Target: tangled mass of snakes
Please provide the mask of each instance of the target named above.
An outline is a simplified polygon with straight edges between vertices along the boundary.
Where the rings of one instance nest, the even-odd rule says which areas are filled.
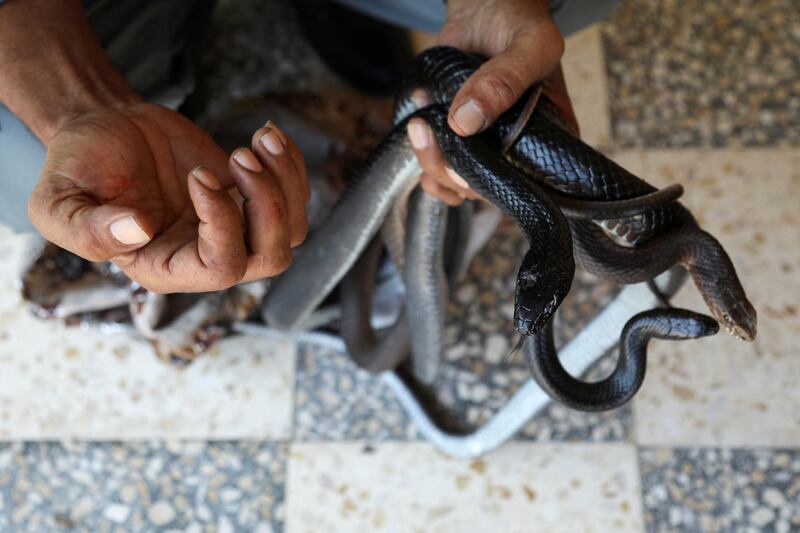
[[[420,168],[406,134],[407,121],[417,116],[429,123],[448,164],[484,198],[516,222],[528,244],[516,280],[514,324],[533,379],[552,398],[576,410],[595,411],[616,408],[631,400],[645,378],[647,344],[651,338],[675,340],[692,339],[716,334],[720,324],[738,339],[753,340],[756,334],[756,311],[748,300],[727,253],[713,236],[701,229],[691,213],[678,200],[684,191],[678,184],[658,190],[582,142],[558,114],[554,106],[533,91],[482,133],[467,138],[456,135],[447,125],[448,106],[462,84],[483,63],[481,58],[450,48],[436,46],[417,56],[396,102],[393,129],[354,172],[341,196],[296,256],[291,268],[270,283],[250,284],[180,302],[178,296],[154,295],[130,282],[110,265],[88,266],[62,253],[49,251],[48,261],[76,279],[94,275],[93,297],[61,293],[57,301],[32,287],[38,270],[32,267],[24,280],[27,299],[39,303],[40,315],[59,316],[97,311],[100,299],[104,309],[123,306],[139,332],[173,357],[186,346],[206,345],[225,332],[223,324],[249,317],[255,312],[271,328],[290,330],[307,327],[318,310],[339,289],[340,333],[355,364],[372,372],[393,369],[407,362],[414,378],[429,385],[435,379],[444,345],[444,320],[449,288],[466,262],[463,244],[471,224],[470,206],[450,208],[418,189]],[[603,381],[588,382],[571,375],[560,363],[554,340],[553,317],[572,285],[576,263],[598,278],[618,284],[644,283],[677,266],[686,270],[700,292],[712,317],[667,305],[632,316],[621,332],[616,368]],[[394,324],[375,332],[371,320],[376,273],[385,254],[402,277],[406,296],[403,308]],[[423,89],[430,97],[430,104],[420,109],[411,94]]]

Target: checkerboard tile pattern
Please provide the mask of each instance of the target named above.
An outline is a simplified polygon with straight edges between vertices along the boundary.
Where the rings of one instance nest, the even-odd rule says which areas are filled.
[[[580,414],[554,404],[535,416],[512,442],[478,460],[447,458],[422,439],[381,379],[358,370],[336,349],[253,336],[229,338],[187,369],[172,369],[157,361],[140,342],[126,335],[69,329],[28,317],[16,293],[15,274],[24,237],[0,233],[0,452],[0,530],[78,531],[489,531],[793,531],[800,528],[800,374],[799,253],[797,203],[800,193],[796,76],[781,69],[800,58],[800,22],[788,2],[736,0],[723,9],[706,2],[678,3],[625,0],[611,21],[568,38],[564,69],[585,139],[658,186],[680,181],[687,189],[685,201],[730,252],[760,316],[760,337],[751,345],[724,336],[688,343],[653,343],[645,385],[630,406],[605,414]],[[430,391],[459,429],[473,428],[490,416],[527,377],[521,360],[503,357],[515,339],[508,319],[520,240],[512,226],[502,226],[456,290],[447,325],[450,341],[441,377]],[[288,48],[299,33],[286,2],[267,8],[222,1],[215,32],[224,36],[208,57],[222,65],[209,85],[219,105],[277,86],[308,88],[327,83],[331,76],[304,43],[295,47],[290,66],[249,84],[272,59],[245,44],[268,33]],[[615,289],[579,275],[572,296],[559,315],[561,343],[612,296]],[[697,291],[689,285],[676,297],[679,305],[703,310]],[[612,355],[590,372],[598,377],[609,371]],[[770,81],[758,75],[771,64]]]

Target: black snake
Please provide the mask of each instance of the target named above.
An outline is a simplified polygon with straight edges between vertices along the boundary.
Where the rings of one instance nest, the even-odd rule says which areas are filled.
[[[417,58],[397,101],[395,127],[364,165],[332,213],[328,226],[312,237],[306,250],[268,298],[265,315],[271,324],[286,327],[296,326],[347,272],[385,219],[393,200],[415,183],[419,170],[404,132],[408,118],[418,115],[429,123],[448,163],[481,195],[514,219],[530,244],[517,276],[514,319],[517,330],[528,338],[524,348],[535,379],[553,397],[578,409],[606,409],[623,404],[638,390],[644,376],[645,347],[650,337],[677,339],[694,338],[716,333],[716,323],[707,317],[679,309],[657,309],[633,317],[623,331],[618,366],[606,380],[591,385],[571,377],[561,366],[552,339],[552,316],[569,290],[574,272],[574,257],[594,275],[622,284],[649,280],[678,263],[688,270],[716,320],[737,337],[751,341],[756,335],[756,312],[746,297],[730,259],[716,239],[699,228],[689,211],[676,201],[682,190],[676,186],[659,191],[578,139],[546,99],[541,100],[522,126],[517,119],[525,103],[516,105],[484,133],[464,138],[455,134],[446,123],[449,104],[461,85],[481,64],[482,59],[445,46],[427,50]],[[442,305],[436,296],[442,289],[433,280],[414,289],[429,293],[428,299],[415,292],[414,306]],[[412,92],[426,90],[433,104],[417,110]],[[384,362],[397,363],[397,345],[391,345]],[[353,351],[362,352],[354,335],[344,336]],[[438,357],[439,353],[415,354],[415,358]],[[517,139],[509,147],[502,144],[511,134]],[[368,357],[374,359],[386,355],[378,349]]]

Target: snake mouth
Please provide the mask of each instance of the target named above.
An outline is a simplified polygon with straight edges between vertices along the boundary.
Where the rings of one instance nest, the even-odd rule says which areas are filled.
[[[755,339],[757,331],[754,323],[745,325],[734,321],[730,319],[730,315],[723,314],[722,318],[716,318],[728,333],[741,340],[746,341],[752,341]]]
[[[519,302],[515,309],[515,327],[518,332],[524,335],[535,335],[544,327],[553,316],[558,305],[558,294],[553,294],[552,298],[542,307],[541,311],[537,313],[530,309],[520,306]]]
[[[734,303],[729,305],[711,304],[709,306],[715,319],[732,335],[740,340],[751,341],[755,339],[757,332],[757,313],[755,309],[749,301],[737,299]]]

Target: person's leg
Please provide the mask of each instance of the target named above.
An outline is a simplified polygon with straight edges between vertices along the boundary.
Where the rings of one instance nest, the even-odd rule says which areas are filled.
[[[112,62],[124,75],[129,84],[148,101],[177,108],[194,88],[194,72],[195,54],[212,12],[214,0],[83,0],[84,12],[98,39]]]
[[[620,0],[551,0],[551,7],[554,19],[559,28],[564,36],[568,36],[594,23],[602,21],[610,17]]]
[[[406,28],[433,32],[437,32],[445,22],[446,14],[445,3],[441,0],[335,0],[341,4],[384,21]],[[612,12],[619,0],[551,0],[551,7],[555,20],[565,37],[595,22],[606,19]]]
[[[446,14],[446,7],[443,0],[334,0],[337,2],[350,8],[388,23],[404,28],[433,32],[437,32],[444,23]]]
[[[4,106],[0,105],[0,223],[5,224],[15,231],[20,232],[34,230],[27,216],[27,202],[37,182],[44,159],[45,149],[32,133]]]

